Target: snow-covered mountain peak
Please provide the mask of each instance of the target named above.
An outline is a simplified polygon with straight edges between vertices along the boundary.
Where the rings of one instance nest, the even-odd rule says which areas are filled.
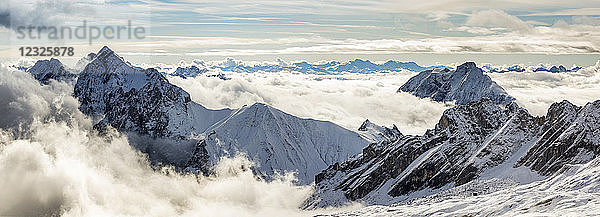
[[[179,87],[173,85],[154,68],[144,69],[132,66],[107,47],[104,47],[97,56],[80,74],[75,87],[74,94],[80,100],[80,109],[83,113],[102,118],[101,125],[109,124],[118,129],[129,130],[158,137],[189,137],[191,133],[200,134],[209,126],[227,114],[214,115],[207,109],[191,101],[189,94]]]
[[[370,119],[366,119],[361,125],[358,129],[360,131],[366,131],[371,128],[376,128],[379,126],[377,126],[370,121],[368,120]]]
[[[577,113],[580,108],[581,107],[577,106],[566,100],[562,100],[564,101],[553,103],[549,108],[546,117],[546,122],[551,125],[554,125],[559,119],[570,118],[568,117],[573,118]]]
[[[408,92],[420,98],[430,98],[435,101],[444,102],[454,101],[458,104],[465,104],[483,98],[491,99],[494,103],[506,105],[515,99],[508,95],[505,90],[492,80],[489,76],[485,75],[481,69],[477,67],[474,62],[466,62],[453,71],[448,69],[440,70],[432,69],[423,71],[417,75],[411,78],[403,85],[399,88],[398,92]]]
[[[67,70],[63,64],[57,59],[53,58],[49,60],[40,60],[36,62],[34,66],[28,69],[27,72],[31,74],[38,81],[43,84],[48,84],[52,80],[66,80],[71,79],[75,77],[75,75]]]
[[[99,52],[98,51],[98,56],[106,56],[114,53],[114,51],[107,46],[103,46]]]
[[[458,66],[457,65],[457,69],[470,71],[471,70],[475,70],[479,69],[476,64],[475,62],[466,62],[462,64]],[[480,69],[479,71],[481,71]]]
[[[403,135],[398,129],[396,125],[394,125],[390,128],[384,126],[380,126],[373,123],[367,119],[361,125],[358,129],[358,132],[366,139],[373,143],[384,141],[394,141],[403,136]]]
[[[232,112],[230,116],[215,124],[206,131],[203,136],[207,151],[213,161],[222,156],[233,156],[241,152],[246,153],[257,165],[256,173],[264,177],[271,177],[277,173],[281,173],[285,171],[296,171],[300,183],[305,184],[311,183],[315,175],[329,165],[344,160],[353,155],[358,153],[369,143],[356,133],[345,129],[330,122],[299,118],[262,103],[256,103],[250,106],[246,106]]]

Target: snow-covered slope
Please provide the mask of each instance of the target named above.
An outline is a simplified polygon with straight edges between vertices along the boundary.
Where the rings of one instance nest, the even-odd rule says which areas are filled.
[[[403,85],[399,88],[398,92],[407,92],[421,98],[430,98],[435,101],[444,102],[454,101],[458,104],[466,104],[472,101],[484,98],[490,98],[494,103],[506,105],[515,100],[514,98],[508,95],[504,89],[496,83],[488,76],[483,73],[482,69],[478,68],[473,62],[468,62],[459,66],[453,71],[446,68],[437,68],[424,71],[411,78]]]
[[[356,133],[345,129],[330,122],[299,118],[285,113],[267,105],[258,103],[251,106],[247,106],[235,111],[232,115],[221,121],[206,131],[204,140],[210,159],[213,163],[223,156],[233,156],[239,153],[244,153],[258,164],[255,172],[264,177],[271,177],[277,173],[283,174],[284,171],[295,171],[300,184],[310,184],[313,180],[314,175],[324,169],[329,165],[339,161],[343,161],[360,152],[368,143]]]
[[[472,182],[460,187],[405,203],[401,203],[388,206],[370,206],[362,209],[324,215],[319,216],[448,216],[596,216],[600,214],[600,157],[584,164],[574,165],[566,168],[560,173],[541,181],[537,181],[529,184],[521,185],[497,182]]]
[[[38,81],[43,84],[48,84],[51,80],[68,81],[74,79],[76,75],[68,71],[65,67],[59,60],[53,58],[49,60],[40,60],[36,62],[34,66],[28,69],[27,72],[31,74]]]
[[[508,179],[520,183],[527,183],[542,178],[536,171],[543,175],[551,175],[566,165],[588,162],[598,155],[600,125],[598,115],[600,111],[600,100],[579,108],[567,102],[556,103],[550,108],[547,117],[533,117],[524,109],[512,103],[503,108],[484,98],[465,105],[460,105],[445,111],[435,129],[429,130],[422,136],[404,136],[395,141],[374,143],[365,148],[362,153],[343,163],[331,165],[328,169],[316,176],[317,192],[306,202],[306,207],[319,207],[344,204],[349,201],[362,201],[368,204],[388,204],[432,194],[479,179],[486,180],[495,178]]]

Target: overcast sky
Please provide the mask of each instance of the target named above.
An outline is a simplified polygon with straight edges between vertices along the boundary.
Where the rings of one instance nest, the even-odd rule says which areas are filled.
[[[9,3],[0,5],[0,36],[7,40],[0,41],[0,57],[14,57],[17,53],[15,48],[21,45],[40,45],[49,46],[55,44],[76,45],[81,55],[98,49],[106,43],[125,55],[146,57],[150,59],[174,59],[189,58],[218,59],[230,56],[245,59],[271,59],[276,58],[317,60],[326,57],[341,59],[364,58],[378,60],[407,58],[431,64],[482,58],[486,60],[496,60],[507,63],[520,60],[531,63],[536,61],[591,65],[599,59],[600,49],[600,0],[573,1],[544,0],[528,1],[506,0],[497,1],[453,0],[413,0],[397,1],[375,0],[328,1],[322,0],[288,1],[261,0],[253,1],[234,0],[230,1],[162,0],[3,0]],[[14,29],[19,26],[81,26],[84,19],[92,25],[106,26],[126,25],[128,20],[132,20],[133,25],[146,27],[146,40],[106,40],[94,42],[90,47],[85,41],[67,41],[22,40],[16,39]],[[422,54],[437,54],[437,60],[431,60],[431,55]],[[552,58],[543,58],[549,54],[559,56]]]

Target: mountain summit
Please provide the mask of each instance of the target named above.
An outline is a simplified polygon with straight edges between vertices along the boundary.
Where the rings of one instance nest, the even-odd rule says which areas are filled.
[[[103,47],[96,57],[84,69],[80,74],[75,86],[74,95],[81,101],[80,110],[93,117],[102,117],[99,125],[110,125],[120,130],[132,131],[154,137],[186,138],[194,135],[198,135],[214,123],[230,114],[232,110],[210,110],[196,103],[191,102],[190,95],[182,89],[172,84],[155,69],[144,69],[136,67],[125,61],[108,47]]]
[[[515,100],[513,97],[509,96],[504,89],[495,82],[488,76],[483,73],[482,69],[478,68],[474,62],[466,62],[453,71],[446,68],[437,68],[423,71],[417,75],[411,78],[403,85],[399,88],[398,92],[407,92],[421,98],[430,98],[435,101],[442,102],[447,102],[454,101],[458,104],[466,104],[472,101],[484,98],[491,99],[494,103],[506,105]]]
[[[36,62],[34,66],[28,69],[27,72],[29,73],[37,80],[42,84],[49,84],[51,80],[64,81],[75,79],[76,75],[68,71],[66,68],[59,60],[53,58],[49,60],[40,60]]]

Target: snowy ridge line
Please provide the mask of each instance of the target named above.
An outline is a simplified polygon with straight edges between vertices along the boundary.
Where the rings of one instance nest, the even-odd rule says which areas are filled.
[[[404,136],[386,146],[376,143],[370,145],[359,155],[334,167],[330,167],[317,176],[316,187],[317,191],[305,204],[306,208],[330,206],[327,200],[335,200],[334,205],[352,201],[359,201],[367,204],[388,205],[404,202],[457,188],[491,180],[502,180],[500,186],[511,186],[515,183],[526,184],[548,178],[575,164],[586,163],[600,155],[596,147],[600,146],[600,140],[597,135],[600,131],[600,100],[578,107],[566,101],[553,104],[548,110],[548,115],[536,118],[514,103],[504,106],[497,105],[486,98],[446,110],[435,128],[418,137],[418,144],[405,142],[409,136]],[[499,190],[495,188],[485,193]]]

